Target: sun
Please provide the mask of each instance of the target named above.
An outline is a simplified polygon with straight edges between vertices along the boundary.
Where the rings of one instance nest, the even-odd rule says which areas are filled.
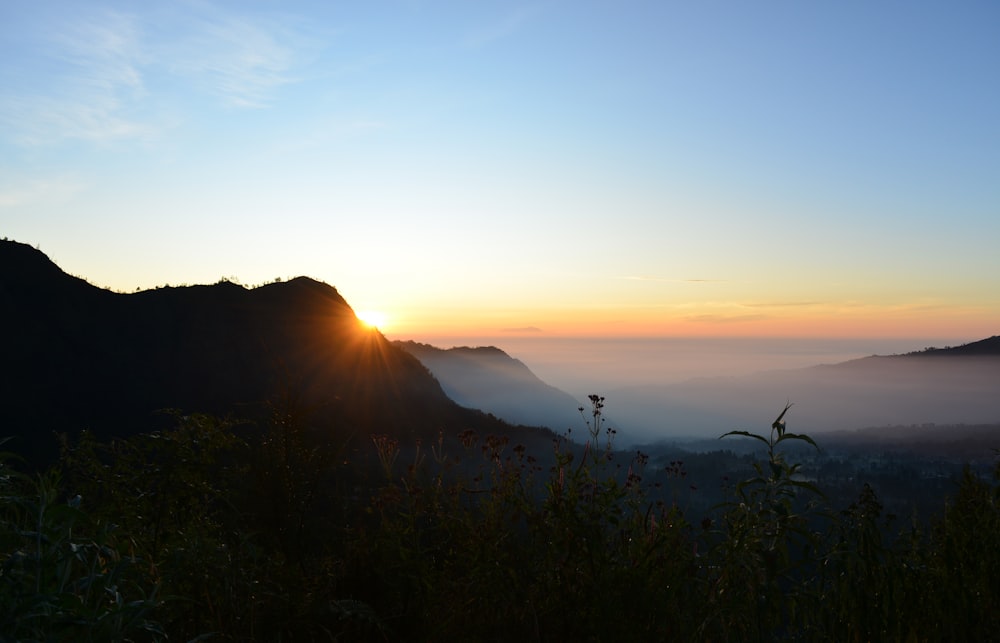
[[[369,310],[356,312],[356,317],[367,327],[375,329],[383,329],[388,319],[386,314],[379,311]]]

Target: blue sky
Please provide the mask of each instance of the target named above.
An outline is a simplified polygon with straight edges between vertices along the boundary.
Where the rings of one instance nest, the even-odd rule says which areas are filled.
[[[0,235],[38,246],[67,271],[118,291],[235,277],[247,285],[303,274],[335,284],[356,309],[375,308],[388,314],[387,329],[401,335],[487,333],[531,326],[552,334],[891,335],[972,339],[996,333],[1000,320],[1000,37],[1000,8],[993,3],[499,2],[41,2],[4,2],[0,20]]]

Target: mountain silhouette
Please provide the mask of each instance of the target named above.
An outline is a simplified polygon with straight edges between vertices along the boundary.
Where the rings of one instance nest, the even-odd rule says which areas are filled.
[[[991,357],[1000,356],[1000,336],[992,336],[992,337],[954,347],[938,348],[928,348],[924,350],[905,354],[900,356],[909,358],[916,357]]]
[[[392,345],[377,331],[363,326],[334,287],[305,277],[249,289],[225,281],[212,285],[161,288],[128,294],[111,292],[66,274],[40,251],[24,244],[5,240],[0,243],[0,328],[5,336],[0,373],[1,436],[15,436],[12,448],[33,453],[52,453],[55,432],[75,432],[86,428],[101,436],[121,436],[159,428],[171,419],[158,412],[162,409],[228,415],[255,420],[266,418],[275,405],[294,409],[313,426],[341,437],[375,432],[404,437],[436,437],[440,429],[455,434],[469,428],[485,432],[513,432],[512,427],[453,402],[418,359]]]
[[[457,347],[445,349],[411,341],[397,341],[393,343],[419,359],[438,380],[449,397],[464,406],[488,412],[508,422],[530,426],[543,426],[560,433],[571,427],[579,427],[583,421],[577,409],[581,406],[571,395],[542,381],[522,362],[496,347]]]

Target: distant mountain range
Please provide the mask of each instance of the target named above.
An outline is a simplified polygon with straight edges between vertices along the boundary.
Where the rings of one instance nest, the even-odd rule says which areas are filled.
[[[397,341],[393,343],[420,360],[438,380],[447,394],[459,404],[491,413],[511,423],[532,426],[544,426],[559,432],[583,426],[583,419],[578,410],[582,404],[567,393],[543,382],[521,361],[512,357],[497,347],[459,347],[444,349],[411,341]]]
[[[332,286],[303,277],[250,289],[224,281],[211,286],[167,287],[129,294],[113,293],[66,274],[40,252],[25,244],[0,240],[0,330],[4,338],[0,360],[0,435],[16,437],[6,448],[50,454],[54,447],[53,433],[90,429],[102,436],[125,435],[161,427],[170,420],[157,411],[174,408],[183,413],[204,412],[263,421],[273,412],[293,412],[312,426],[342,440],[358,433],[365,444],[371,432],[433,439],[441,429],[453,435],[470,428],[485,433],[516,432],[504,422],[454,403],[419,360],[387,341],[379,332],[362,327],[348,304]],[[551,436],[520,431],[524,437],[548,442]]]

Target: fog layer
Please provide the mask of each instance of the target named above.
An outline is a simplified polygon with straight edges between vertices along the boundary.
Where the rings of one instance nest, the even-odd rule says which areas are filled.
[[[733,429],[765,430],[787,401],[794,405],[787,418],[791,430],[811,433],[898,425],[997,423],[1000,419],[1000,357],[934,357],[915,355],[864,357],[918,351],[930,346],[957,345],[963,341],[917,340],[714,339],[598,340],[529,338],[493,338],[495,344],[523,363],[543,381],[583,400],[589,392],[606,396],[605,414],[618,430],[620,444],[691,437],[714,437]],[[522,407],[518,422],[530,417],[550,417],[555,409]],[[448,345],[448,339],[439,337],[440,345]]]
[[[629,387],[609,392],[607,404],[626,439],[639,440],[688,436],[709,437],[732,429],[765,430],[787,401],[795,404],[786,418],[790,431],[814,433],[875,427],[934,423],[946,425],[1000,422],[1000,358],[961,358],[880,357],[864,359],[841,364],[724,378],[703,378],[667,386]]]

